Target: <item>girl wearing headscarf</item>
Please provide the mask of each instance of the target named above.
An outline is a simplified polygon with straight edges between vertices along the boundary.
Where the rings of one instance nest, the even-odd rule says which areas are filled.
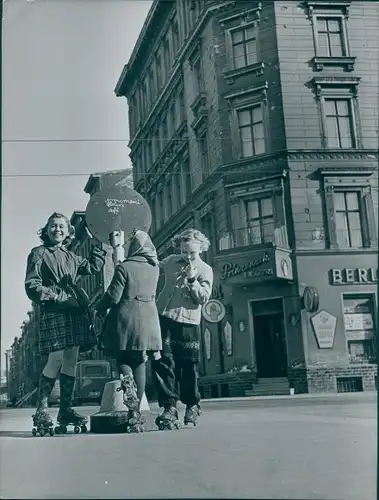
[[[113,278],[107,290],[96,306],[97,315],[102,316],[109,309],[102,331],[101,339],[106,354],[116,359],[124,393],[125,403],[129,409],[127,418],[130,432],[138,431],[144,422],[140,411],[140,407],[146,384],[146,362],[149,357],[159,357],[162,344],[158,313],[155,302],[156,290],[159,277],[159,268],[156,250],[148,234],[139,230],[133,232],[127,253],[127,258],[116,266]]]

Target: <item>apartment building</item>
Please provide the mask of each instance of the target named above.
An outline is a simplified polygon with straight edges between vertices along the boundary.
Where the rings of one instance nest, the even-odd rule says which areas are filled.
[[[341,0],[275,1],[178,1],[154,1],[130,58],[116,84],[115,95],[128,98],[130,145],[135,188],[147,199],[155,216],[151,233],[161,258],[173,252],[171,238],[186,227],[194,226],[204,231],[213,243],[205,258],[215,269],[214,297],[224,302],[226,317],[218,324],[203,322],[201,381],[203,397],[285,392],[291,388],[297,393],[375,390],[377,371],[377,304],[378,120],[379,84],[378,79],[379,13],[374,2]]]

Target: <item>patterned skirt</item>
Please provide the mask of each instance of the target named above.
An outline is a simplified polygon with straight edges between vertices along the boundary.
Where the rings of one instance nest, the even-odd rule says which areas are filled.
[[[41,310],[40,327],[38,343],[39,353],[44,354],[65,349],[66,347],[79,346],[81,350],[87,350],[96,345],[97,341],[96,333],[92,326],[89,314],[81,310],[45,311]]]
[[[163,316],[159,316],[162,336],[163,350],[163,355],[168,356],[173,356],[176,361],[188,360],[198,364],[200,360],[200,326],[196,325],[180,323]]]

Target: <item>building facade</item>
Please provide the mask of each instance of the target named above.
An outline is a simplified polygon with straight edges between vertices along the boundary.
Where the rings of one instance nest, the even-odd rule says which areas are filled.
[[[272,1],[154,1],[132,54],[117,83],[115,93],[128,99],[131,149],[135,188],[148,200],[154,215],[152,236],[161,258],[172,252],[171,238],[185,227],[194,226],[205,232],[213,244],[205,257],[215,270],[213,297],[222,301],[227,314],[217,325],[203,320],[201,383],[203,397],[267,393],[293,389],[296,393],[376,390],[377,333],[378,125],[379,84],[377,68],[379,44],[379,13],[374,3],[344,0]]]

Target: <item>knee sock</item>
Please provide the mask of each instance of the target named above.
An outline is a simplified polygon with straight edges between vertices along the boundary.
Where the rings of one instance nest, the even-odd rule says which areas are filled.
[[[144,362],[133,368],[135,383],[136,381],[137,391],[137,396],[138,398],[140,403],[141,403],[143,395],[145,391],[146,387],[146,366]]]
[[[48,409],[48,399],[54,387],[56,379],[54,378],[47,377],[42,373],[39,378],[38,393],[38,404],[37,409]]]
[[[75,381],[75,377],[74,377],[61,373],[60,378],[60,411],[64,411],[71,407],[72,403],[74,389]]]

